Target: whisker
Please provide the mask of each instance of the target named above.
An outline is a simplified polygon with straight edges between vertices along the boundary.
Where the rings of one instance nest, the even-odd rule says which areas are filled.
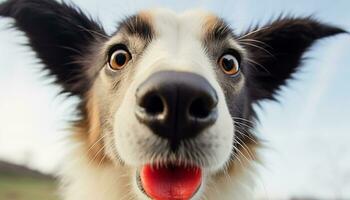
[[[233,149],[239,154],[237,155],[241,155],[245,158],[246,158],[247,161],[249,162],[249,161],[241,152],[237,147],[233,145]],[[240,163],[242,168],[244,168],[245,165],[244,165],[242,161],[238,156],[234,156],[235,158],[233,159],[237,159]]]
[[[234,122],[238,125],[241,125],[249,129],[253,129],[255,128],[251,125],[250,125],[237,121]]]
[[[241,155],[246,161],[243,165],[242,167],[245,168],[246,167],[246,163],[249,163],[250,161],[237,147],[236,150],[238,153],[238,155]]]
[[[232,119],[237,120],[241,120],[251,124],[255,124],[255,122],[254,121],[243,118],[237,117],[232,117]]]
[[[257,144],[259,143],[248,135],[248,134],[241,132],[242,131],[237,129],[237,132],[242,135],[246,137],[254,143]]]
[[[97,36],[101,37],[105,39],[109,39],[109,37],[105,35],[94,30],[92,30],[77,24],[75,24],[77,27],[89,33],[93,36]]]
[[[253,153],[250,149],[245,143],[245,142],[240,139],[240,138],[236,138],[240,141],[241,141],[241,143],[237,141],[239,145],[243,146],[241,147],[245,149],[252,160],[256,160],[256,158]]]
[[[251,46],[259,49],[265,52],[271,56],[271,57],[275,57],[272,53],[265,48],[261,46],[247,42],[238,41],[240,42],[238,43],[242,43],[240,44]]]
[[[78,54],[78,55],[82,56],[85,54],[81,53],[83,52],[79,50],[68,46],[56,46],[63,49],[69,50]]]
[[[100,153],[105,150],[106,144],[105,144],[101,147],[103,148],[98,149],[100,150],[96,152],[92,160],[89,161],[88,165],[92,165],[92,164],[97,158]]]
[[[106,159],[107,155],[105,152],[102,158],[101,158],[99,162],[98,166],[99,168],[105,159]]]
[[[267,70],[267,68],[261,64],[249,58],[246,58],[246,60],[250,63],[257,65],[263,69],[263,70],[269,74],[271,74],[271,72]]]
[[[97,141],[92,144],[94,145],[91,145],[89,149],[88,148],[87,153],[91,153],[89,152],[102,140],[106,137],[106,134],[104,135],[97,140]]]
[[[82,65],[86,65],[91,63],[91,62],[87,60],[82,60],[84,59],[81,60],[75,59],[72,61],[64,63],[66,65],[77,64],[81,65],[80,64]]]
[[[266,29],[271,28],[267,26],[268,27],[263,27],[249,32],[242,36],[241,35],[238,39],[237,37],[237,40],[245,39],[244,38],[256,33]]]
[[[272,47],[266,43],[259,40],[253,39],[249,38],[251,39],[245,38],[247,39],[242,39],[238,41],[241,41],[246,42],[244,41],[249,42],[254,42],[259,43],[267,47],[272,49]]]

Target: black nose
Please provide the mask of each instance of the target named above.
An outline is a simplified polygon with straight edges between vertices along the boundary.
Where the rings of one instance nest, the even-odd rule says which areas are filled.
[[[217,107],[218,99],[215,91],[207,80],[201,76],[193,73],[168,71],[161,71],[152,75],[144,82],[140,86],[137,90],[136,95],[137,104],[136,115],[139,121],[143,123],[150,128],[153,132],[159,136],[169,140],[172,148],[176,148],[181,140],[194,137],[200,133],[206,128],[214,124],[217,118]]]

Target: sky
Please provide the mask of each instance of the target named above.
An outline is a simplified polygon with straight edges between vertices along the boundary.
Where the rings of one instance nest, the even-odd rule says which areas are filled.
[[[329,199],[341,198],[350,198],[350,117],[350,35],[341,35],[318,42],[306,55],[307,59],[302,70],[297,75],[295,80],[289,82],[289,86],[284,88],[279,96],[280,103],[265,102],[258,109],[260,120],[256,133],[265,140],[268,147],[261,152],[265,164],[258,167],[257,194],[264,199],[285,198],[293,196],[302,196],[321,197]],[[59,87],[50,85],[51,80],[46,77],[30,49],[22,45],[26,40],[20,32],[8,29],[10,20],[0,19],[0,26],[0,138],[0,158],[19,163],[26,163],[35,168],[47,172],[56,171],[64,160],[65,147],[65,139],[69,134],[67,120],[74,118],[74,107],[76,100],[57,95]],[[289,1],[267,0],[263,1],[253,0],[231,0],[221,1],[207,0],[195,1],[175,0],[155,1],[133,0],[71,0],[93,16],[98,16],[109,33],[113,32],[118,21],[126,15],[134,13],[143,8],[166,7],[179,12],[194,8],[202,8],[213,12],[226,19],[238,33],[253,24],[261,24],[283,13],[305,16],[313,15],[323,21],[338,25],[350,31],[350,0],[297,0]]]

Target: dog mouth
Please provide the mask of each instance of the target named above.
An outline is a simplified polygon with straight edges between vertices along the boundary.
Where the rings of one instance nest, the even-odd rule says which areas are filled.
[[[202,169],[197,166],[187,166],[183,165],[169,164],[162,166],[157,166],[150,164],[146,164],[137,171],[137,184],[140,190],[146,195],[150,198],[154,200],[189,200],[196,194],[200,187],[202,183]]]

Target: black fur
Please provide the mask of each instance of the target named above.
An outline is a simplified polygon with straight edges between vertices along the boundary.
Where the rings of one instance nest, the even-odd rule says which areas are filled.
[[[128,34],[132,35],[136,35],[141,38],[147,42],[151,41],[153,38],[155,33],[154,32],[153,28],[149,23],[149,22],[138,15],[135,15],[128,17],[122,21],[119,25],[118,31],[117,32],[121,30],[121,29],[125,29]]]
[[[253,140],[257,140],[253,130],[257,117],[253,107],[254,104],[259,103],[263,100],[276,100],[276,95],[281,87],[285,85],[287,80],[291,78],[301,65],[303,55],[311,45],[319,39],[345,32],[345,31],[337,27],[321,23],[309,17],[303,18],[297,18],[287,17],[277,19],[267,25],[249,30],[237,38],[247,51],[248,59],[242,61],[243,72],[246,79],[246,84],[238,96],[226,92],[231,114],[235,119],[237,141],[246,144],[254,142]],[[239,149],[241,144],[235,143],[235,146]]]
[[[316,40],[326,37],[345,32],[345,31],[337,27],[321,23],[310,17],[302,18],[286,18],[280,18],[261,28],[256,28],[247,32],[241,36],[241,41],[247,41],[242,43],[248,51],[250,59],[254,61],[254,67],[250,67],[249,78],[247,82],[249,90],[249,95],[252,101],[255,102],[265,99],[275,99],[275,94],[297,70],[301,63],[303,54]]]
[[[92,44],[97,40],[103,38],[105,32],[102,27],[87,16],[79,9],[73,6],[63,3],[59,3],[52,0],[9,0],[4,3],[0,4],[0,16],[10,17],[15,19],[15,26],[26,34],[29,39],[29,43],[45,66],[49,71],[50,74],[56,76],[56,82],[63,87],[63,91],[74,95],[82,96],[89,87],[90,83],[85,74],[87,69],[83,69],[84,65],[78,62],[79,58],[87,52]]]

